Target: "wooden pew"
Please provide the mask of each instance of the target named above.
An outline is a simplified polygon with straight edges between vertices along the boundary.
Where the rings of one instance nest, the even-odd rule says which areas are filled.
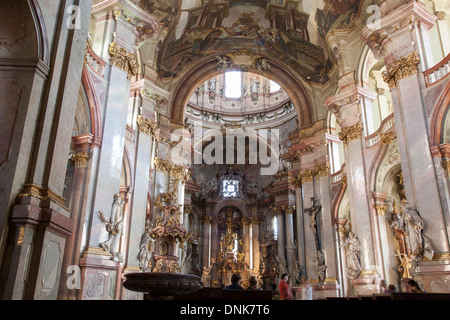
[[[185,295],[178,295],[174,296],[174,300],[238,300],[272,300],[273,296],[272,291],[268,290],[258,290],[254,291],[238,290],[224,290],[221,288],[210,287],[206,287],[194,293]]]

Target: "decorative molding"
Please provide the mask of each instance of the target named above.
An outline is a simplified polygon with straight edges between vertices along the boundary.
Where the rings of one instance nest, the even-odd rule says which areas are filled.
[[[415,51],[407,56],[402,58],[397,61],[392,63],[387,66],[387,71],[383,73],[383,80],[388,84],[391,89],[398,87],[398,81],[413,75],[417,73],[417,67],[420,62],[420,58],[418,53]]]
[[[265,58],[249,49],[243,48],[220,56],[216,56],[217,61],[217,71],[223,71],[232,68],[236,68],[242,71],[254,70],[262,73],[270,68],[271,66]]]
[[[344,145],[348,145],[348,142],[354,140],[358,139],[362,137],[363,127],[363,125],[359,122],[355,124],[347,127],[342,128],[341,132],[339,132],[339,138],[342,142],[343,140]]]
[[[396,139],[396,135],[395,132],[391,131],[380,135],[380,137],[382,144],[389,144],[394,140]]]
[[[42,187],[32,184],[24,184],[21,193],[18,194],[17,197],[32,197],[38,199],[42,201],[50,201],[56,204],[65,210],[69,211],[65,204],[66,203],[65,199],[58,195],[52,191],[47,187]]]
[[[156,108],[159,108],[168,103],[168,99],[156,93],[152,92],[146,88],[143,88],[141,91],[141,95],[145,97],[149,98],[155,102],[156,104]]]
[[[128,73],[128,79],[131,79],[132,76],[136,76],[138,73],[139,66],[137,62],[137,55],[133,53],[128,52],[124,47],[120,47],[116,42],[112,42],[109,48],[109,52],[111,59],[111,64],[116,67]]]

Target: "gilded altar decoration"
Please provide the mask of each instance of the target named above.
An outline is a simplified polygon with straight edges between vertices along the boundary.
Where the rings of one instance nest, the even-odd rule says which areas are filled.
[[[396,255],[399,259],[400,260],[400,264],[397,268],[398,271],[402,274],[402,278],[406,279],[411,278],[410,272],[411,266],[412,268],[411,259],[407,254],[403,253],[401,253],[398,249]]]
[[[223,71],[231,68],[235,68],[242,71],[246,71],[253,70],[262,73],[269,69],[271,66],[265,58],[249,49],[243,48],[221,56],[216,56],[217,62],[217,71]]]
[[[398,87],[398,81],[402,79],[406,78],[417,73],[417,67],[420,62],[420,58],[418,53],[415,51],[408,55],[409,56],[404,57],[397,61],[388,65],[387,67],[387,71],[383,73],[383,80],[388,84],[391,89]]]
[[[150,225],[146,231],[154,241],[154,249],[153,258],[155,265],[152,272],[181,273],[182,270],[178,262],[179,258],[176,254],[176,248],[177,244],[183,244],[193,235],[182,225],[181,212],[182,204],[177,204],[178,182],[175,178],[170,181],[171,186],[167,192],[159,195],[155,201],[155,207],[157,210],[157,215],[154,223]]]
[[[348,145],[348,142],[354,140],[361,138],[363,130],[363,125],[359,122],[355,124],[347,127],[342,128],[341,132],[339,132],[339,139],[346,145]]]
[[[137,118],[138,131],[146,135],[148,135],[154,137],[158,140],[159,140],[160,136],[159,137],[160,131],[158,124],[154,121],[150,120],[141,115],[140,114]]]
[[[222,282],[224,282],[228,275],[235,273],[240,273],[245,270],[248,266],[245,262],[245,253],[242,249],[242,240],[238,237],[237,233],[233,232],[233,222],[231,217],[227,217],[225,225],[226,223],[227,232],[222,237],[219,244],[219,250],[216,263],[219,272],[221,276]]]
[[[128,79],[132,79],[130,78],[137,75],[139,66],[137,62],[137,55],[133,53],[128,52],[125,48],[119,46],[116,42],[112,42],[109,48],[109,53],[111,58],[111,62],[113,66],[115,66],[120,69],[126,71],[128,74]]]
[[[326,276],[326,272],[327,266],[325,263],[325,255],[323,251],[319,250],[316,252],[316,256],[314,259],[314,268],[318,276],[319,284],[321,286],[325,284]]]
[[[74,163],[76,169],[81,168],[85,168],[87,165],[87,161],[89,158],[89,154],[87,151],[83,151],[83,152],[72,154],[70,158]]]

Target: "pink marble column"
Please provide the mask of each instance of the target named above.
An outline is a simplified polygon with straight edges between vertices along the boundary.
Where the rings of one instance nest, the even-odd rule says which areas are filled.
[[[209,267],[210,263],[210,245],[209,241],[210,239],[211,217],[208,215],[206,215],[201,217],[202,226],[203,230],[202,235],[202,269],[203,271],[203,267]]]
[[[70,265],[74,265],[78,266],[79,262],[79,253],[81,249],[82,223],[84,222],[85,212],[81,210],[84,200],[84,188],[86,181],[87,168],[89,163],[90,153],[91,147],[94,141],[94,136],[91,134],[87,134],[78,136],[72,138],[72,145],[75,153],[70,157],[74,164],[74,170],[71,193],[70,206],[70,217],[74,223],[74,231],[68,238],[66,242],[62,266],[62,270],[66,270]],[[62,276],[58,295],[58,299],[67,299],[72,300],[77,298],[78,294],[76,289],[69,289],[66,283],[71,273],[63,273]]]
[[[441,265],[443,260],[449,262],[448,253],[450,252],[449,237],[444,216],[449,214],[450,210],[446,197],[441,197],[437,175],[430,150],[427,112],[424,108],[424,97],[422,93],[425,87],[425,83],[421,72],[432,66],[433,62],[429,51],[428,30],[435,24],[437,17],[427,11],[423,4],[418,1],[410,1],[393,10],[385,10],[381,18],[376,25],[367,25],[362,32],[362,38],[377,56],[385,62],[387,72],[384,77],[390,88],[393,102],[394,116],[406,197],[410,206],[418,211],[424,221],[425,227],[423,231],[425,236],[429,237],[434,253],[433,262],[421,261],[420,266],[414,273],[429,285],[432,280],[432,274],[446,273],[443,268],[435,265]]]
[[[360,242],[361,246],[359,255],[361,268],[354,277],[352,281],[360,294],[366,294],[372,292],[376,292],[376,283],[378,283],[379,268],[376,257],[378,248],[373,237],[373,225],[375,221],[372,210],[369,206],[367,185],[367,181],[363,151],[364,149],[364,132],[366,132],[360,116],[362,109],[365,109],[365,104],[370,103],[375,99],[376,95],[368,91],[355,83],[353,83],[341,89],[338,94],[327,99],[325,103],[328,108],[334,112],[341,121],[341,131],[338,138],[344,142],[344,148],[346,168],[348,180],[348,190],[350,201],[350,211],[352,230]]]

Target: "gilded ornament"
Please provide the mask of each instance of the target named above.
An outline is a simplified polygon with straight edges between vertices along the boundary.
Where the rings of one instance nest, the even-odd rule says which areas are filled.
[[[257,54],[251,50],[246,48],[242,48],[229,53],[222,56],[216,56],[217,61],[217,71],[223,71],[232,68],[236,68],[242,71],[254,70],[262,73],[270,68],[271,66],[265,58]]]
[[[133,53],[128,52],[125,48],[119,46],[116,42],[112,42],[109,48],[109,52],[111,59],[111,64],[124,71],[128,73],[128,79],[131,79],[132,76],[136,76],[138,72],[139,65],[137,63],[137,55]]]
[[[159,135],[160,131],[158,125],[155,121],[149,120],[141,115],[137,117],[137,123],[139,132],[140,132],[147,135],[156,137],[157,140],[159,140]]]
[[[320,164],[315,167],[316,174],[318,177],[322,177],[326,176],[330,174],[330,167],[328,163],[326,162],[321,164]]]
[[[398,81],[413,75],[417,73],[417,67],[420,62],[420,58],[418,53],[415,51],[407,56],[402,58],[395,62],[388,65],[387,67],[387,71],[383,73],[383,80],[388,84],[391,89],[398,87]]]
[[[381,134],[381,140],[382,144],[390,144],[396,138],[396,134],[395,133],[391,131],[392,132],[387,132],[383,134]]]
[[[346,145],[348,145],[348,142],[354,140],[361,138],[363,129],[363,125],[359,122],[355,124],[354,125],[342,128],[341,132],[339,132],[339,139]]]

